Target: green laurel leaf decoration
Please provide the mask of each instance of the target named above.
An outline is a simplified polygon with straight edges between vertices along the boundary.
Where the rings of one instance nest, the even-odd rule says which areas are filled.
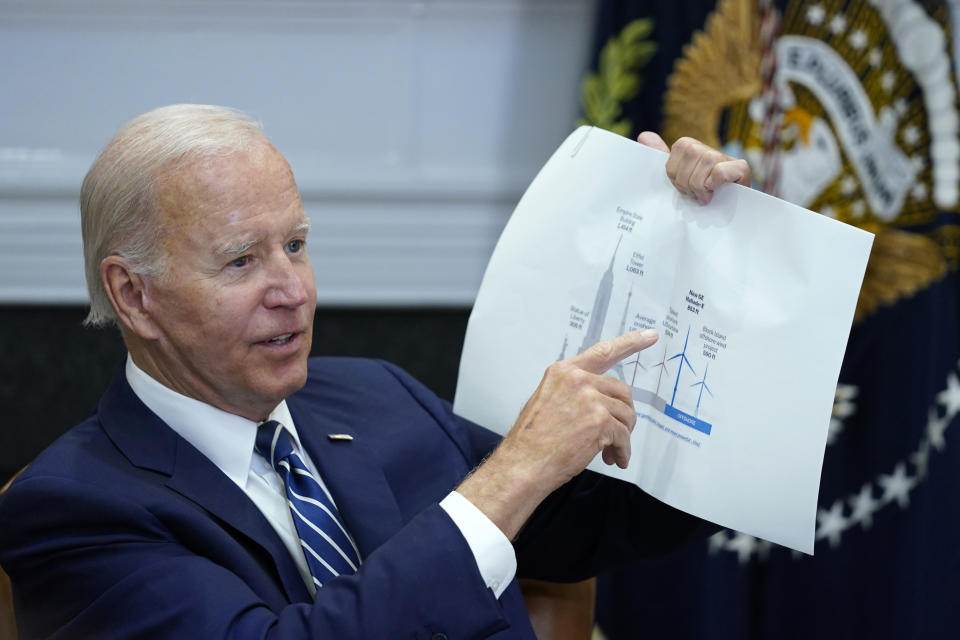
[[[619,34],[611,37],[600,52],[597,69],[584,78],[581,85],[581,104],[584,116],[576,124],[597,126],[624,136],[630,136],[633,125],[630,119],[622,118],[623,104],[637,95],[642,85],[643,80],[638,70],[647,64],[657,50],[657,44],[647,39],[653,30],[653,21],[647,18],[641,18],[628,23]]]

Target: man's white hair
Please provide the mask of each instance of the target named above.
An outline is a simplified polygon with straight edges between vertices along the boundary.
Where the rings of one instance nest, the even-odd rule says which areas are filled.
[[[117,319],[100,277],[100,264],[109,255],[119,255],[129,261],[136,273],[151,276],[162,274],[166,266],[162,243],[163,229],[157,213],[155,191],[158,180],[163,175],[197,159],[214,156],[227,156],[251,147],[253,143],[266,140],[260,124],[249,116],[232,109],[217,106],[181,104],[158,108],[137,117],[122,127],[105,146],[85,176],[80,195],[80,206],[86,278],[92,308],[83,324],[95,326],[116,324]]]

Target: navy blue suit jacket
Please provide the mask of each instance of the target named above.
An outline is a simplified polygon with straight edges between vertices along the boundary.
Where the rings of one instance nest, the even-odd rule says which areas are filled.
[[[320,470],[364,559],[359,575],[331,580],[312,601],[285,547],[248,497],[207,459],[147,409],[131,391],[121,370],[103,397],[96,414],[64,435],[38,458],[0,501],[0,563],[11,577],[18,624],[23,638],[430,638],[439,633],[451,638],[534,638],[516,580],[498,600],[484,584],[467,543],[438,503],[496,444],[499,437],[452,414],[451,408],[398,368],[383,362],[353,359],[311,359],[308,384],[287,401],[305,448]],[[553,494],[534,515],[516,542],[520,575],[555,580],[579,580],[632,558],[673,548],[700,531],[701,522],[656,501],[630,485],[586,472]],[[352,434],[353,441],[330,441],[330,433]]]

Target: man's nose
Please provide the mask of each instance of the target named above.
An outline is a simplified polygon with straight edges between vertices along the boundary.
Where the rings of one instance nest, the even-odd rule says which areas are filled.
[[[294,307],[307,303],[308,295],[304,281],[299,269],[285,253],[272,260],[268,272],[269,283],[264,300],[265,307]]]

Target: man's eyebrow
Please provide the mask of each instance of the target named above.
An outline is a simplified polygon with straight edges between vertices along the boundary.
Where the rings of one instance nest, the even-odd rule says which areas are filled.
[[[217,254],[224,255],[237,255],[242,254],[247,251],[252,247],[259,243],[258,239],[249,240],[230,243],[224,245],[217,250]],[[290,234],[295,234],[303,232],[309,232],[311,224],[309,219],[304,219],[290,230]]]
[[[218,249],[217,253],[225,255],[235,255],[244,253],[259,242],[258,240],[248,240],[239,242],[227,244]]]

